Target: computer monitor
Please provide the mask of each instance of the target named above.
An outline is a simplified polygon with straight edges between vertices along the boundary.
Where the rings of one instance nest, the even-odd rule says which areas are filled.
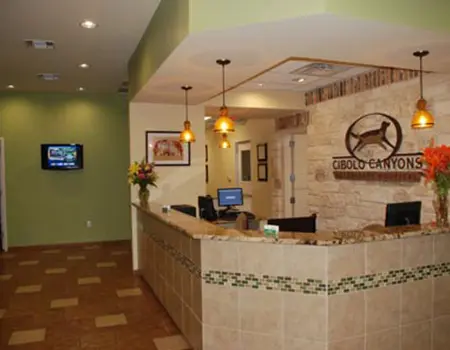
[[[315,214],[310,215],[312,216],[304,217],[282,218],[278,218],[268,219],[267,224],[271,225],[275,225],[279,227],[279,231],[290,232],[312,233],[316,233],[316,225],[317,215]]]
[[[421,206],[422,204],[419,200],[414,202],[410,202],[394,203],[387,204],[386,208],[385,225],[386,227],[395,226],[416,225],[420,224],[421,210]]]
[[[243,192],[242,188],[222,188],[217,190],[218,204],[221,207],[226,207],[230,208],[234,206],[244,205],[243,204]]]

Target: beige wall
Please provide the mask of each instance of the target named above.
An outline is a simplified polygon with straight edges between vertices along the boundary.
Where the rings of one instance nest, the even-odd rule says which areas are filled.
[[[435,219],[432,207],[432,190],[421,184],[369,182],[341,180],[335,180],[332,173],[332,156],[345,155],[344,135],[350,124],[358,117],[367,113],[378,112],[386,113],[396,118],[401,124],[403,131],[403,145],[399,152],[418,152],[427,144],[430,137],[435,136],[439,143],[450,144],[450,77],[434,75],[425,77],[425,97],[428,97],[431,109],[436,118],[436,127],[430,131],[411,131],[409,124],[414,111],[419,88],[417,79],[325,102],[309,107],[311,120],[308,130],[308,189],[310,209],[318,212],[319,229],[345,229],[361,227],[370,223],[384,223],[386,203],[419,200],[423,202],[422,222],[429,222]],[[325,170],[325,181],[316,181],[315,173]]]
[[[271,213],[271,171],[269,163],[269,182],[257,182],[257,162],[256,145],[262,143],[269,143],[274,133],[274,120],[268,119],[255,119],[253,120],[248,120],[245,125],[236,125],[236,132],[230,135],[229,139],[232,145],[231,149],[221,149],[217,146],[220,140],[220,135],[216,134],[211,130],[207,130],[206,136],[208,147],[208,152],[209,182],[207,186],[207,193],[212,196],[216,196],[217,188],[236,186],[236,169],[235,158],[236,142],[245,141],[251,141],[252,153],[251,151],[252,160],[251,164],[252,174],[252,205],[251,210],[255,215],[263,217],[269,217]]]
[[[204,110],[203,105],[189,106],[189,115],[196,138],[196,142],[191,145],[191,166],[173,167],[157,167],[159,178],[157,189],[151,189],[150,200],[165,204],[190,204],[197,207],[197,197],[205,193],[205,169],[204,165],[205,153]],[[145,132],[150,130],[169,131],[182,131],[185,114],[184,105],[171,105],[144,103],[130,103],[129,116],[130,148],[130,161],[141,161],[145,156]],[[136,219],[133,215],[132,225],[133,231],[133,245],[136,250]],[[131,201],[135,201],[137,197],[137,188],[131,190]],[[138,261],[134,261],[135,268]]]
[[[197,196],[204,194],[205,190],[204,157],[205,142],[204,123],[204,107],[201,105],[189,107],[189,115],[196,138],[196,142],[191,145],[191,166],[173,167],[157,167],[159,178],[157,189],[151,189],[151,200],[156,201],[162,204],[188,204],[197,205]],[[185,116],[184,106],[143,103],[131,103],[130,108],[130,159],[139,161],[145,157],[145,132],[151,130],[174,131],[182,130]],[[132,193],[132,200],[136,199],[137,193],[136,188]]]

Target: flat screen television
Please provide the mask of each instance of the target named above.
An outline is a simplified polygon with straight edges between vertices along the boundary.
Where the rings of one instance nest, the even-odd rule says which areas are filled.
[[[42,169],[47,170],[76,170],[83,169],[83,145],[79,144],[41,144],[41,163]]]

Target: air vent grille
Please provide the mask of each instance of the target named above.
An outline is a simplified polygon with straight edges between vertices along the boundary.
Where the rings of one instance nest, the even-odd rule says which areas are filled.
[[[126,82],[122,82],[122,83],[118,89],[118,91],[116,91],[120,94],[128,94],[129,90],[129,82],[125,81]]]
[[[37,75],[38,78],[42,80],[49,81],[54,81],[59,80],[60,76],[59,74],[51,73],[41,73]]]
[[[55,49],[55,45],[54,41],[48,40],[38,40],[33,39],[29,40],[25,40],[25,44],[27,48],[31,48],[39,50],[50,50]]]
[[[290,74],[295,75],[309,76],[324,77],[329,77],[334,75],[351,69],[351,66],[340,65],[336,65],[324,63],[312,63],[297,69],[290,72]]]

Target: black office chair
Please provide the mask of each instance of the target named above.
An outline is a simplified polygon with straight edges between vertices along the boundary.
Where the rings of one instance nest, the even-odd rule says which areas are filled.
[[[216,211],[214,207],[213,199],[211,196],[207,195],[208,196],[199,196],[198,198],[198,202],[199,214],[200,218],[209,221],[216,221],[218,217]]]
[[[270,225],[274,225],[279,226],[279,231],[290,232],[316,233],[316,223],[317,215],[313,214],[307,217],[283,218],[269,219],[267,223]]]

